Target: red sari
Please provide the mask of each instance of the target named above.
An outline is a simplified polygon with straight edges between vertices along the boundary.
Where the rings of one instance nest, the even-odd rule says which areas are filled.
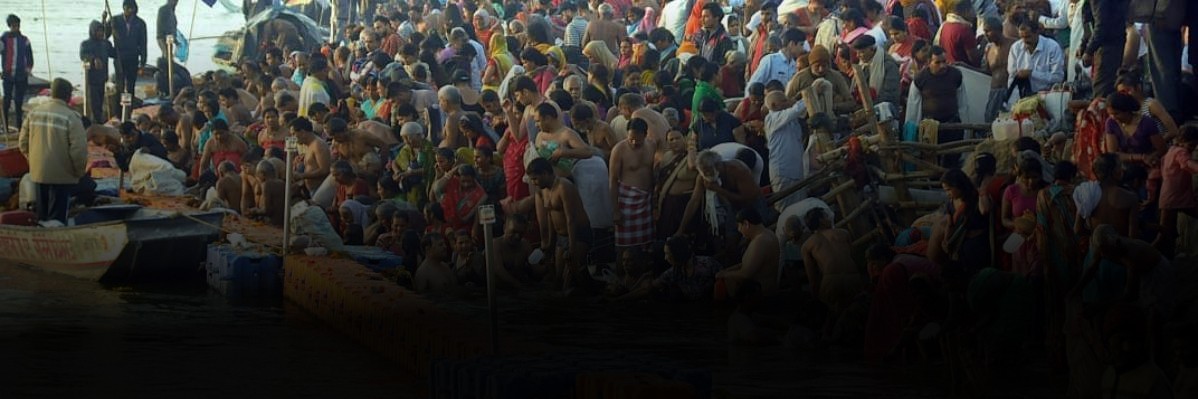
[[[486,197],[485,192],[481,186],[476,184],[472,190],[466,191],[462,191],[459,179],[455,177],[450,179],[446,186],[444,195],[441,202],[447,224],[456,230],[469,229],[473,227],[474,219],[466,220],[464,219],[480,206]]]

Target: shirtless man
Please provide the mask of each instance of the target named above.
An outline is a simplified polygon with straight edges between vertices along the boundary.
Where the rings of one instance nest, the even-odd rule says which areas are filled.
[[[705,192],[711,190],[722,200],[730,204],[729,219],[732,213],[751,208],[759,208],[757,202],[762,200],[762,193],[755,180],[750,169],[742,162],[737,160],[722,160],[719,154],[706,149],[698,154],[696,160],[696,168],[699,174],[691,197],[683,214],[682,221],[690,221],[705,200]],[[731,239],[735,237],[729,227],[724,225],[725,237]],[[674,235],[683,235],[687,233],[685,229],[688,225],[684,223]]]
[[[389,149],[402,141],[390,126],[375,120],[366,120],[357,124],[356,129],[371,136],[385,144],[384,149]]]
[[[236,89],[230,88],[224,88],[219,91],[218,97],[220,106],[225,113],[229,118],[231,126],[249,126],[254,120],[249,108],[243,105]]]
[[[552,254],[555,268],[553,276],[562,281],[566,292],[571,288],[572,279],[586,277],[582,262],[587,251],[592,242],[593,233],[578,190],[572,182],[556,175],[550,162],[543,158],[537,158],[527,165],[526,172],[536,190],[534,197],[536,215],[541,231],[541,249],[548,254]]]
[[[627,93],[619,97],[618,107],[620,114],[630,121],[633,118],[641,118],[648,124],[648,133],[647,142],[652,145],[659,152],[663,152],[665,148],[666,136],[669,130],[669,124],[665,117],[656,111],[647,108],[645,100],[642,95],[634,93]]]
[[[455,238],[455,248],[453,268],[457,281],[461,284],[473,283],[477,287],[485,287],[487,283],[487,274],[486,257],[483,251],[479,249],[468,231],[457,231]],[[510,275],[502,263],[493,268],[494,275],[497,283],[516,288],[523,288],[522,284]],[[497,245],[492,250],[496,259],[500,259],[501,252]]]
[[[609,170],[609,186],[613,207],[613,220],[615,228],[616,242],[617,247],[636,247],[651,243],[654,237],[652,203],[654,184],[654,157],[656,149],[646,142],[649,127],[642,118],[633,118],[629,123],[629,134],[627,138],[616,145],[612,150]]]
[[[544,262],[537,265],[528,265],[528,259],[532,251],[531,245],[523,239],[528,222],[524,216],[519,214],[507,215],[504,228],[504,235],[495,239],[495,248],[505,269],[512,273],[518,273],[536,279],[544,274]]]
[[[825,323],[825,333],[829,332],[838,319],[840,314],[861,291],[864,285],[864,278],[860,275],[852,258],[851,233],[846,230],[832,227],[830,216],[824,209],[817,207],[807,212],[804,218],[808,227],[813,232],[800,249],[813,296],[829,308],[830,314]]]
[[[231,162],[225,161],[220,164],[218,168],[218,179],[215,188],[218,198],[226,204],[229,209],[241,211],[242,180],[238,171],[238,167]]]
[[[467,145],[467,140],[462,134],[459,129],[461,115],[462,99],[460,91],[455,86],[445,86],[440,89],[438,93],[438,100],[442,111],[445,116],[442,137],[439,147],[442,148],[458,149]]]
[[[372,135],[361,131],[350,130],[346,121],[338,117],[330,118],[326,128],[333,142],[333,147],[342,159],[349,161],[354,167],[356,173],[368,176],[379,176],[382,171],[382,161],[378,153],[378,149],[387,149],[386,144]]]
[[[983,67],[988,70],[991,76],[990,93],[985,114],[986,120],[992,120],[996,118],[1007,98],[1008,76],[1007,66],[1008,56],[1012,41],[1003,35],[1002,21],[994,16],[984,18],[984,34],[987,42],[983,63]]]
[[[1093,169],[1096,178],[1101,188],[1101,196],[1092,212],[1085,221],[1085,225],[1078,222],[1078,226],[1091,226],[1108,225],[1114,228],[1116,232],[1126,237],[1139,237],[1139,223],[1137,219],[1139,208],[1139,197],[1132,192],[1122,187],[1121,182],[1123,173],[1122,164],[1116,154],[1102,154],[1094,160]],[[1079,208],[1079,218],[1083,216]]]
[[[755,209],[746,209],[736,213],[736,225],[739,232],[748,241],[748,245],[740,264],[731,267],[716,274],[717,281],[722,280],[727,290],[728,297],[736,297],[742,284],[751,280],[761,285],[763,296],[770,296],[778,290],[778,273],[781,251],[780,242],[774,233],[765,227],[760,214]]]
[[[455,288],[457,284],[455,274],[446,261],[450,259],[445,239],[440,233],[426,233],[421,242],[425,257],[423,261],[418,268],[414,277],[414,285],[417,292],[444,292]]]
[[[254,186],[254,207],[245,212],[247,216],[264,218],[270,225],[281,227],[284,223],[284,212],[287,205],[285,198],[285,182],[277,177],[277,171],[272,162],[264,160],[258,163],[256,169],[256,175],[258,183]]]
[[[579,134],[584,136],[587,143],[599,151],[605,159],[610,159],[611,153],[613,148],[617,143],[614,133],[609,125],[595,117],[595,112],[590,103],[577,103],[570,111],[570,117],[573,124],[574,128],[578,130]]]
[[[562,123],[556,105],[549,103],[542,103],[535,108],[534,120],[539,133],[536,138],[535,145],[537,149],[544,148],[554,142],[558,146],[549,157],[549,161],[555,163],[562,158],[587,159],[594,155],[592,148],[582,140],[580,136]]]
[[[603,41],[613,54],[619,54],[619,44],[622,39],[628,36],[627,30],[618,21],[619,17],[615,15],[615,9],[609,4],[604,4],[597,7],[598,14],[596,19],[588,25],[584,34],[582,43],[589,43],[594,40]]]
[[[331,152],[327,143],[313,133],[312,123],[306,118],[300,117],[291,122],[290,129],[291,134],[297,138],[298,143],[302,148],[302,161],[297,163],[300,168],[292,175],[296,179],[303,182],[303,186],[307,188],[310,193],[314,193],[329,175],[332,162]]]

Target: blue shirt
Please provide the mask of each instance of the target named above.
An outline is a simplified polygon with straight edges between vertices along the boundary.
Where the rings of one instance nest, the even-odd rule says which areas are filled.
[[[804,101],[798,101],[793,106],[783,110],[769,112],[764,118],[763,125],[769,152],[769,169],[772,181],[776,177],[782,177],[790,179],[802,179],[805,174],[805,165],[806,163],[802,124],[799,117],[806,111]]]
[[[754,83],[760,83],[764,85],[773,80],[777,80],[785,86],[797,71],[797,66],[795,61],[788,58],[780,52],[776,52],[763,56],[758,67],[747,83],[746,81],[745,97],[749,97],[749,87]]]

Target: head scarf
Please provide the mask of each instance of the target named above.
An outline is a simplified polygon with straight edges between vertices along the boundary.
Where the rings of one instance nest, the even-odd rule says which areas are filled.
[[[508,46],[505,33],[496,30],[492,36],[489,43],[490,53],[490,61],[495,63],[500,76],[505,76],[515,63],[514,58],[508,49]]]
[[[824,46],[820,45],[815,45],[812,49],[808,55],[808,59],[810,64],[821,63],[819,62],[825,63],[830,61],[830,53]]]
[[[615,55],[611,53],[607,46],[603,41],[593,40],[584,47],[583,53],[589,56],[596,58],[599,62],[612,71],[616,71],[619,60]]]
[[[369,220],[369,208],[358,201],[350,199],[343,202],[340,207],[342,209],[346,209],[352,216],[352,220],[346,221],[349,224],[355,224],[361,226],[365,226]]]

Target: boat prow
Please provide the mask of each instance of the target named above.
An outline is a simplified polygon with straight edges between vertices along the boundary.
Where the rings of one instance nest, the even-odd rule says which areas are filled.
[[[101,207],[87,211],[86,224],[66,227],[31,227],[0,225],[0,260],[29,265],[36,268],[94,281],[105,279],[122,279],[140,275],[195,272],[196,268],[178,260],[195,258],[188,252],[205,251],[208,242],[218,239],[224,214],[219,212],[188,214],[173,212],[158,212],[137,207],[119,206],[115,207]]]

